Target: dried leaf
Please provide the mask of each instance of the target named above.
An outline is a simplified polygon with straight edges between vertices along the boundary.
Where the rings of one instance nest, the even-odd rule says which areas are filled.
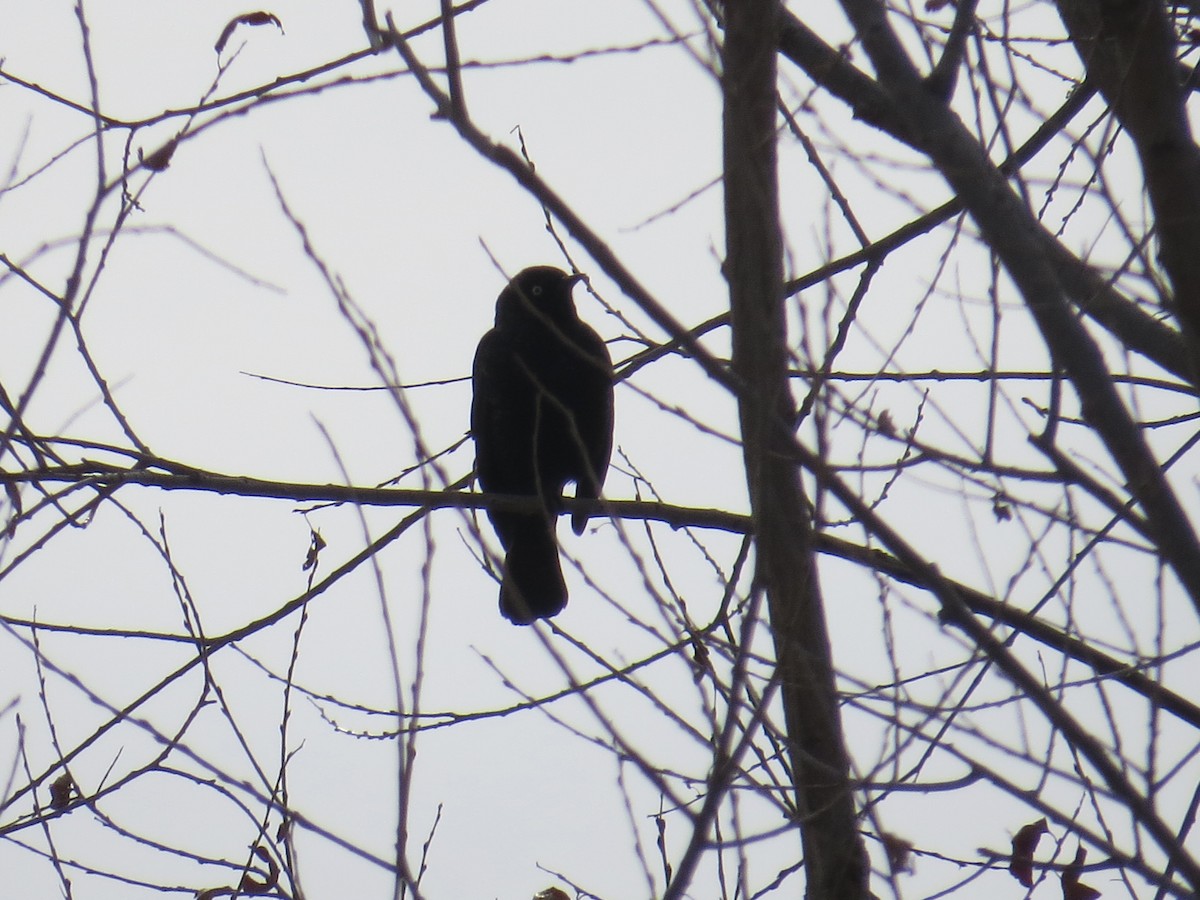
[[[663,862],[664,872],[666,882],[670,883],[673,876],[673,869],[667,857],[665,842],[666,830],[666,818],[660,813],[654,817],[658,834],[657,837],[657,845]]]
[[[161,172],[168,168],[172,157],[177,147],[178,143],[177,139],[173,139],[163,146],[149,155],[141,159],[141,164],[146,168],[152,171]]]
[[[911,855],[913,844],[909,841],[889,833],[882,833],[880,837],[888,859],[890,868],[893,873],[907,872],[911,873],[913,869]]]
[[[63,810],[70,804],[72,797],[76,790],[76,786],[70,774],[63,773],[50,784],[51,808],[57,811]]]
[[[302,570],[306,571],[316,566],[320,552],[326,545],[326,543],[318,531],[312,529],[310,544]]]
[[[544,890],[535,895],[534,900],[571,900],[568,894],[556,887],[552,887]]]
[[[1099,891],[1079,881],[1079,876],[1086,858],[1086,850],[1081,844],[1077,850],[1074,861],[1065,868],[1061,878],[1064,900],[1097,900],[1101,895]]]
[[[691,645],[693,653],[693,679],[695,683],[699,684],[706,673],[712,673],[712,665],[707,647],[698,636],[693,635],[691,639]]]
[[[215,49],[218,55],[223,51],[228,41],[239,25],[245,25],[256,26],[268,24],[273,24],[284,34],[284,30],[280,20],[273,14],[261,10],[240,15],[229,21],[222,31],[215,45]]]
[[[268,873],[263,881],[259,881],[248,872],[244,873],[241,879],[238,890],[242,893],[250,895],[262,895],[273,891],[278,885],[279,868],[267,849],[262,844],[255,846],[253,853],[268,864]]]
[[[247,872],[243,874],[239,884],[238,891],[241,893],[252,896],[265,894],[269,890],[265,883],[260,882]]]
[[[997,493],[992,496],[993,514],[997,521],[1008,521],[1012,519],[1012,512],[1011,507],[1004,501],[1007,499],[1002,493]]]
[[[1047,832],[1047,820],[1043,818],[1023,826],[1012,840],[1012,855],[1010,863],[1010,872],[1024,887],[1032,887],[1033,855],[1041,836]]]
[[[882,434],[892,437],[896,435],[896,428],[892,417],[890,411],[885,409],[880,412],[877,417],[877,427]]]
[[[19,491],[15,482],[5,482],[5,490],[12,508],[13,514],[5,530],[6,535],[10,538],[15,534],[18,519],[22,516],[23,511],[23,507]]]

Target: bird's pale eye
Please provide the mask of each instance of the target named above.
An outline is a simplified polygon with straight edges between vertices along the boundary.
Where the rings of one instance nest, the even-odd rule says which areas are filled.
[[[537,297],[541,295],[543,290],[540,285],[536,285],[531,288],[530,292],[533,297]]]

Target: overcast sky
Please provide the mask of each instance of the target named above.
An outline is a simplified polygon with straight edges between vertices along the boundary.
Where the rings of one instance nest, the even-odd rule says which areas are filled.
[[[273,1],[274,24],[238,26],[219,55],[213,44],[245,4],[94,0],[85,4],[100,110],[130,127],[106,129],[102,143],[106,180],[188,130],[164,172],[136,169],[127,182],[137,204],[102,257],[120,206],[116,189],[99,206],[86,267],[85,347],[133,432],[157,456],[210,471],[288,482],[381,485],[428,453],[458,448],[399,483],[440,489],[471,472],[469,364],[507,274],[543,262],[569,268],[538,204],[441,122],[394,52],[345,63],[269,95],[187,116],[170,114],[364,51],[359,3]],[[296,667],[288,741],[290,802],[327,835],[302,830],[298,868],[308,897],[388,897],[393,876],[337,842],[394,859],[399,742],[367,739],[395,729],[395,719],[342,705],[395,709],[389,627],[407,704],[421,648],[424,712],[496,711],[659,652],[675,638],[674,617],[655,596],[682,595],[695,623],[713,618],[740,547],[740,535],[595,520],[582,538],[562,530],[571,603],[556,623],[571,639],[503,621],[470,515],[444,509],[309,604]],[[686,0],[491,0],[457,22],[468,111],[493,141],[525,149],[542,175],[680,321],[695,325],[724,310],[720,95],[704,21]],[[706,734],[712,691],[677,653],[589,696],[421,733],[408,803],[411,866],[437,819],[421,890],[429,897],[522,899],[567,878],[604,899],[646,896],[663,885],[654,814],[672,805],[632,762],[618,763],[614,743],[662,768],[681,800],[701,795],[711,753],[681,722]],[[410,512],[128,488],[82,528],[68,528],[0,580],[0,613],[44,622],[183,635],[183,595],[210,637],[268,616],[305,590],[310,526],[327,542],[316,577],[327,575]],[[12,189],[0,195],[0,251],[52,291],[63,292],[97,186],[97,150],[90,94],[79,24],[71,2],[0,0],[2,70],[54,94],[0,81],[0,164]],[[166,772],[144,775],[97,806],[143,839],[242,864],[279,765],[281,690],[300,619],[296,614],[212,657],[213,692],[169,765],[248,783],[233,799]],[[606,495],[746,512],[734,402],[686,360],[668,357],[618,387],[614,460]],[[61,747],[68,749],[195,654],[179,641],[42,633],[42,651],[62,672],[48,675],[45,708],[30,647],[0,633],[0,757],[18,786],[55,763],[47,706]],[[960,237],[948,226],[887,260],[841,363],[848,368],[982,368],[992,315],[987,257]],[[880,508],[982,589],[1019,582],[1032,536],[1007,545],[985,492],[935,478],[896,483]],[[803,121],[875,238],[949,197],[916,158],[829,104]],[[1013,830],[1036,815],[1010,797],[979,785],[934,805],[925,795],[891,796],[874,823],[953,859],[979,859],[978,847],[1004,851]],[[136,843],[81,807],[52,825],[57,854],[86,866],[184,890],[232,884],[237,872]],[[38,432],[130,447],[69,331],[59,338],[25,416]],[[860,570],[831,561],[824,571],[836,661],[864,686],[891,680],[877,584]],[[855,244],[798,142],[781,149],[790,275],[803,274]],[[942,385],[931,399],[909,386],[877,384],[855,397],[907,429],[927,415],[926,434],[951,448],[976,446],[988,399],[979,385]],[[0,383],[15,397],[30,383],[55,322],[56,306],[11,275],[0,280]],[[605,337],[618,364],[662,334],[559,228],[572,259],[592,280],[574,291],[581,315]],[[747,791],[734,806],[744,835],[771,835],[746,846],[748,889],[761,890],[799,857],[799,838],[771,804]],[[145,727],[126,722],[81,753],[71,770],[87,794],[147,764],[161,748]],[[27,829],[0,843],[0,869],[24,897],[53,897],[60,888],[40,831]],[[920,672],[968,655],[920,603],[897,602],[889,636],[908,640]],[[823,352],[825,331],[857,282],[852,273],[794,307],[798,341]],[[174,735],[202,693],[195,668],[137,712],[160,735]],[[299,224],[320,262],[357,306],[406,390],[391,395],[315,260],[304,252]],[[1035,458],[1024,438],[1036,414],[1013,403],[995,445],[1014,462]],[[1013,368],[1044,366],[1044,354],[1015,315],[1002,361]],[[149,896],[133,885],[72,870],[78,898]],[[962,876],[955,864],[922,860],[910,883],[919,897]],[[863,716],[847,725],[865,764],[878,756],[883,727]],[[5,568],[58,519],[49,512],[0,548]],[[1008,735],[1033,755],[1044,733],[1013,710]],[[691,834],[685,816],[664,818],[672,862]],[[438,15],[431,0],[394,11],[402,29]],[[812,23],[834,44],[848,32],[824,3]],[[912,688],[932,703],[954,693],[955,673]],[[442,61],[441,35],[433,30],[412,45],[431,67]],[[1046,110],[1066,96],[1065,80],[1037,71]],[[785,66],[782,96],[799,107],[810,85]],[[721,897],[711,854],[691,896]],[[965,766],[939,758],[922,773],[928,781],[962,777]],[[849,457],[862,433],[834,428],[832,440]],[[132,463],[92,447],[63,456]],[[994,681],[974,701],[1004,700],[1009,688]],[[1012,114],[1017,129],[1037,121],[1035,110]],[[1069,51],[1052,47],[1049,64],[1067,66]],[[1017,895],[1002,871],[991,883]],[[668,584],[654,559],[670,560]]]

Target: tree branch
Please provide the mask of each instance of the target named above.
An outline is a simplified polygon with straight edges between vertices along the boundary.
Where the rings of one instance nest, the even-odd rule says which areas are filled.
[[[1130,136],[1140,157],[1148,197],[1154,212],[1161,259],[1174,289],[1173,305],[1191,345],[1193,376],[1200,375],[1200,153],[1191,134],[1185,103],[1187,93],[1179,78],[1173,32],[1162,0],[1058,0],[1058,10],[1089,76]]]

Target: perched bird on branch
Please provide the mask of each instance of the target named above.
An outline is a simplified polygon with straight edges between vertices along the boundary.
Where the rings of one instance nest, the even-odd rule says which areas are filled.
[[[516,625],[557,615],[568,602],[555,533],[565,483],[575,482],[575,497],[598,499],[609,463],[613,426],[613,370],[608,348],[596,332],[579,318],[570,291],[583,276],[567,274],[554,267],[541,266],[524,269],[511,280],[497,299],[495,326],[482,337],[474,359],[471,428],[476,446],[476,472],[484,492],[539,497],[541,508],[529,512],[487,511],[506,554],[499,602],[501,612]],[[576,511],[571,520],[576,535],[582,533],[588,516]]]

